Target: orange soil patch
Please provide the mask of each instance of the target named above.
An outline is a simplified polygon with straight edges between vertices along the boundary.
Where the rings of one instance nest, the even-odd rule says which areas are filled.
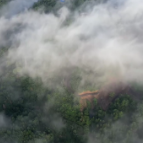
[[[91,107],[93,107],[94,103],[93,105],[94,99],[97,99],[97,104],[104,110],[106,110],[111,102],[117,98],[122,94],[128,94],[132,93],[131,89],[126,85],[120,82],[110,82],[110,84],[106,84],[104,87],[99,90],[97,90],[93,92],[89,91],[84,91],[86,92],[79,93],[80,99],[81,111],[83,111],[87,106],[87,102],[88,100],[91,104]]]

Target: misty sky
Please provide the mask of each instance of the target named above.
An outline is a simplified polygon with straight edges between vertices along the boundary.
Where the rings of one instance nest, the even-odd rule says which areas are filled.
[[[0,20],[0,32],[1,46],[9,46],[9,53],[6,58],[7,59],[21,67],[20,75],[27,74],[34,78],[38,76],[45,82],[50,78],[56,75],[60,75],[66,66],[71,67],[77,67],[82,69],[83,82],[89,81],[93,82],[97,82],[100,80],[105,80],[113,76],[123,79],[127,82],[135,80],[142,82],[141,77],[142,77],[143,63],[142,56],[143,58],[143,52],[142,48],[143,44],[142,39],[143,34],[142,31],[143,24],[142,17],[143,7],[141,0],[137,0],[115,1],[111,0],[106,3],[92,6],[92,7],[86,5],[86,15],[82,16],[76,11],[72,12],[66,7],[62,7],[59,12],[60,16],[56,16],[52,13],[48,14],[36,12],[31,10],[23,13],[15,14],[23,10],[24,7],[29,7],[37,0],[29,1],[16,0],[7,4],[2,10],[5,15],[13,16],[9,19],[2,17]],[[64,24],[67,18],[72,15],[72,18],[67,25]],[[86,71],[91,71],[92,74],[88,75]],[[9,10],[3,11],[7,6]]]

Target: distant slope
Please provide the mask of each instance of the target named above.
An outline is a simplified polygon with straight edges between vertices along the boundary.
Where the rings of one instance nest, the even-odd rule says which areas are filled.
[[[41,7],[43,7],[44,8],[46,12],[51,11],[52,7],[54,7],[56,3],[56,0],[40,0],[33,5],[33,9],[35,9],[35,10]]]
[[[2,3],[3,5],[0,10],[0,16],[2,16],[8,18],[12,17],[16,15],[25,11],[26,10],[30,9],[33,5],[34,3],[38,1],[39,0],[7,0],[7,2],[7,4],[4,5],[4,3],[6,3],[6,2],[6,1],[2,0],[1,3],[2,1],[1,5]]]
[[[0,0],[0,7],[7,3],[8,2],[12,0]]]
[[[62,0],[40,0],[33,5],[33,9],[37,10],[38,9],[42,7],[43,9],[44,7],[45,12],[49,12],[53,10],[53,8],[57,7],[55,8],[57,9],[58,7],[58,9],[64,5],[68,7],[72,10],[74,10],[78,8],[85,3],[87,4],[88,3],[92,5],[94,2],[94,4],[97,3],[102,3],[108,1],[106,0],[72,0],[68,1],[70,0],[66,0],[63,2],[60,1]]]

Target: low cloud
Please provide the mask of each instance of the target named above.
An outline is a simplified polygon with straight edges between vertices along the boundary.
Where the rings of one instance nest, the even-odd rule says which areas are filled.
[[[65,7],[60,10],[60,15],[56,16],[53,14],[47,14],[30,11],[14,16],[10,19],[1,18],[0,22],[2,34],[0,34],[2,41],[5,45],[10,41],[9,53],[7,57],[10,61],[16,63],[22,69],[18,72],[22,75],[27,74],[32,77],[41,77],[44,83],[53,77],[61,74],[65,67],[76,67],[81,69],[81,75],[84,82],[89,81],[95,83],[105,80],[112,76],[118,77],[127,82],[137,80],[142,83],[142,68],[143,62],[142,57],[143,53],[142,48],[142,34],[141,29],[143,25],[142,18],[142,7],[140,0],[135,1],[133,0],[127,0],[116,8],[111,2],[94,6],[93,8],[88,10],[85,16],[72,12]],[[16,26],[16,30],[12,32],[12,36],[7,38],[3,36],[11,31],[14,26]],[[65,21],[71,14],[74,15],[70,23],[65,25]],[[93,74],[88,75],[88,71]]]
[[[29,0],[31,1],[27,0],[12,0],[10,1],[0,9],[0,15],[3,17],[9,18],[22,12],[23,12],[31,7],[34,3],[40,1],[38,0]]]

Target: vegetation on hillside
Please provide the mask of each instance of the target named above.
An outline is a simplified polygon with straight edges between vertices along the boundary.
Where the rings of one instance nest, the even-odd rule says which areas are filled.
[[[50,142],[51,143],[85,143],[89,140],[87,135],[91,134],[95,134],[94,138],[102,143],[114,143],[117,141],[129,143],[133,142],[131,135],[135,134],[139,139],[143,137],[139,134],[141,134],[142,128],[142,123],[140,119],[143,115],[142,113],[143,111],[142,101],[138,102],[138,101],[132,99],[130,95],[121,96],[112,102],[107,110],[103,110],[103,109],[99,107],[96,101],[94,103],[94,108],[91,108],[90,102],[88,102],[88,106],[82,113],[80,110],[80,105],[78,101],[79,100],[75,100],[76,93],[77,83],[79,82],[80,78],[73,79],[78,76],[76,71],[72,81],[72,78],[69,82],[69,86],[63,86],[61,90],[57,88],[52,88],[44,87],[39,78],[34,80],[27,76],[21,77],[16,74],[16,70],[12,64],[7,67],[5,67],[5,73],[1,75],[0,80],[0,118],[4,118],[5,124],[0,124],[1,127],[0,132],[0,141],[4,143],[8,142],[15,143],[13,142],[24,143],[33,143],[37,142],[44,143]],[[70,86],[73,90],[68,90]],[[120,126],[115,125],[119,122]],[[136,93],[141,92],[138,89]],[[75,83],[76,86],[71,86]],[[2,55],[6,52],[4,51]]]
[[[66,0],[63,2],[62,2],[59,0],[39,0],[38,2],[34,3],[33,8],[34,9],[36,10],[42,7],[43,9],[44,7],[45,12],[51,12],[56,5],[57,4],[59,8],[65,5],[67,6],[70,6],[68,7],[72,10],[74,10],[78,8],[83,4],[86,2],[90,3],[91,2],[95,2],[99,3],[102,2],[106,2],[106,0],[69,0],[71,1]],[[67,3],[71,3],[68,5],[67,4]]]

